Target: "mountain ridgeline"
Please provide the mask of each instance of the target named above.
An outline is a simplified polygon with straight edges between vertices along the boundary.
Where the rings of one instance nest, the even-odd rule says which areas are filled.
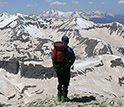
[[[107,23],[118,22],[124,25],[124,14],[112,14],[110,13],[97,11],[85,12],[77,10],[70,12],[72,11],[68,12],[63,12],[55,10],[47,10],[49,11],[45,11],[39,15],[43,18],[52,18],[61,19],[65,19],[75,17],[79,17],[87,20],[92,21],[95,23],[102,23],[100,24]]]
[[[1,14],[0,17],[0,42],[0,50],[1,54],[0,59],[6,59],[4,60],[10,59],[13,57],[19,58],[17,59],[22,60],[44,60],[50,58],[51,51],[53,47],[52,46],[53,42],[60,39],[63,35],[67,35],[70,39],[70,41],[71,41],[69,45],[73,47],[76,54],[77,59],[81,59],[81,58],[104,54],[118,54],[123,56],[124,52],[123,42],[124,36],[124,26],[121,24],[117,22],[110,23],[104,24],[100,24],[89,21],[88,20],[91,16],[94,17],[99,17],[103,17],[103,13],[97,12],[85,13],[76,11],[67,13],[51,10],[52,11],[47,11],[38,16],[32,15],[23,15],[18,13],[14,15],[9,15],[5,13]],[[104,13],[106,17],[108,15],[112,17],[113,15],[105,13]],[[120,43],[114,44],[112,43],[113,41],[118,42]],[[108,36],[111,40],[109,42]],[[81,48],[81,50],[77,49]],[[114,39],[117,38],[116,40]]]
[[[68,107],[77,106],[75,107],[84,106],[107,106],[105,105],[114,106],[118,106],[123,107],[124,105],[123,99],[124,99],[124,39],[124,15],[115,15],[108,13],[96,11],[97,12],[84,12],[76,10],[72,12],[64,12],[53,10],[48,10],[50,11],[45,11],[38,16],[34,15],[26,15],[18,13],[13,15],[11,15],[4,13],[0,15],[0,85],[1,83],[0,92],[0,106],[11,106],[15,107],[20,106],[26,103],[29,103],[23,107],[40,106],[63,106]],[[71,79],[69,89],[69,96],[71,99],[71,101],[67,103],[60,103],[56,101],[56,97],[47,97],[50,96],[56,96],[56,91],[57,81],[56,74],[52,66],[51,54],[53,47],[54,41],[60,41],[63,35],[69,36],[69,46],[74,50],[76,58],[74,65],[74,69],[71,69]],[[42,100],[35,100],[40,99]]]

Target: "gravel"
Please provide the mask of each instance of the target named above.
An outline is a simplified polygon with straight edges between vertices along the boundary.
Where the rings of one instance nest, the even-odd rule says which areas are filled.
[[[63,102],[65,103],[59,102],[57,101],[57,97],[51,96],[45,98],[39,99],[37,99],[37,100],[26,104],[21,106],[22,107],[124,107],[124,96],[120,97],[113,97],[111,98],[103,96],[87,95],[83,95],[75,94],[70,96],[69,95],[70,101],[68,102]]]

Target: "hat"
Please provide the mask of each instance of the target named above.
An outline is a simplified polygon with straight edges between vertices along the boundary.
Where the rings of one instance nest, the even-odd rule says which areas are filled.
[[[69,43],[69,38],[67,36],[63,36],[61,40],[67,44]]]

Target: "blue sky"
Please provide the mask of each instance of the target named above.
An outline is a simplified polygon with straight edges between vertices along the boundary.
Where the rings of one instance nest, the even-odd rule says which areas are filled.
[[[78,10],[86,12],[93,11],[100,11],[107,12],[115,14],[124,14],[124,0],[0,0],[0,14],[4,12],[11,14],[19,13],[24,14],[35,14],[37,15],[41,13],[46,10],[51,10],[51,9],[63,11],[73,11],[77,9]]]

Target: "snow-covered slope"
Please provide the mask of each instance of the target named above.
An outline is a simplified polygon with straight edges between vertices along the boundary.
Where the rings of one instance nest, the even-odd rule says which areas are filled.
[[[115,54],[116,54],[120,53],[116,50],[118,50],[122,47],[119,46],[123,46],[123,33],[124,29],[123,25],[120,24],[116,22],[115,23],[103,24],[96,24],[92,22],[86,20],[82,18],[73,18],[65,20],[53,18],[48,18],[44,19],[37,17],[39,16],[31,15],[31,16],[19,14],[20,13],[13,15],[9,15],[4,13],[0,15],[0,42],[1,55],[0,58],[3,59],[8,59],[12,57],[17,57],[22,60],[23,59],[27,59],[44,60],[49,57],[50,59],[50,54],[52,47],[53,40],[54,41],[60,40],[63,35],[65,35],[69,36],[70,40],[71,41],[69,45],[74,48],[76,52],[76,56],[80,58],[101,54],[109,53],[112,54],[115,50]],[[79,51],[79,47],[83,49]]]
[[[49,54],[49,52],[47,51],[44,52],[44,49],[48,47],[49,49],[48,45],[46,47],[45,44],[50,44],[52,45],[52,41],[48,39],[45,37],[46,33],[45,29],[47,26],[47,22],[41,19],[39,19],[35,16],[31,16],[23,15],[19,14],[11,15],[2,14],[0,18],[0,43],[1,55],[1,59],[5,58],[6,59],[10,58],[14,56],[14,57],[18,57],[24,59],[37,59],[35,60],[43,59],[39,57],[42,56],[45,54]],[[43,45],[43,49],[42,47]],[[37,51],[34,51],[35,50]]]
[[[123,79],[124,75],[123,71],[124,65],[124,26],[117,22],[110,23],[104,24],[97,24],[88,20],[84,19],[88,19],[74,10],[73,14],[70,12],[65,14],[65,13],[59,11],[57,12],[52,10],[51,12],[44,12],[45,16],[41,17],[33,15],[28,16],[28,15],[19,14],[11,15],[4,13],[0,15],[0,58],[3,62],[0,63],[2,69],[4,64],[4,69],[6,69],[4,61],[7,61],[16,57],[20,64],[20,68],[19,73],[15,75],[9,73],[4,70],[0,70],[0,76],[2,87],[0,87],[0,101],[9,103],[19,105],[24,102],[25,103],[33,100],[42,96],[51,95],[56,95],[55,88],[57,84],[57,80],[52,68],[51,53],[53,46],[53,42],[60,40],[63,35],[67,35],[70,41],[69,46],[73,48],[76,56],[75,68],[72,72],[72,77],[69,90],[69,94],[78,93],[93,93],[110,96],[112,95],[119,96],[123,95],[124,87],[124,81]],[[62,17],[58,19],[58,15]],[[34,77],[39,79],[31,79]],[[54,13],[53,17],[50,16]],[[11,89],[8,91],[5,89]],[[68,16],[72,15],[73,17]],[[47,87],[51,87],[50,89]]]
[[[74,70],[71,70],[71,79],[69,89],[69,96],[76,93],[77,94],[88,94],[104,96],[113,97],[117,96],[115,97],[123,96],[124,86],[124,74],[123,70],[124,66],[124,58],[113,55],[101,55],[103,56],[98,56],[94,58],[87,58],[83,60],[77,60],[74,65]],[[41,79],[30,79],[22,77],[20,79],[20,73],[16,75],[8,73],[3,69],[0,69],[0,81],[1,85],[0,90],[0,102],[7,104],[11,104],[15,107],[16,107],[25,103],[47,96],[56,96],[57,92],[57,80],[56,76],[53,76],[48,79],[48,76],[50,76],[55,72],[41,71],[45,75],[40,76],[45,78]],[[37,65],[43,65],[47,67],[51,65],[51,62],[30,62],[31,65],[32,63],[34,67]],[[26,60],[25,64],[30,64]]]

